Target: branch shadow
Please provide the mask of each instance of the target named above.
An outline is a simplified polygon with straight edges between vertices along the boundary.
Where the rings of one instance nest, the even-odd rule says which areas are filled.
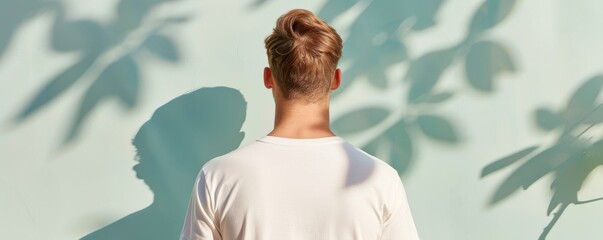
[[[483,94],[492,94],[495,90],[495,80],[504,74],[517,72],[518,68],[515,57],[505,44],[489,37],[488,33],[511,16],[517,0],[484,0],[474,12],[467,27],[466,36],[459,41],[446,47],[431,50],[415,58],[410,57],[406,42],[409,35],[434,27],[438,24],[436,17],[445,0],[420,1],[416,0],[404,0],[400,1],[382,0],[365,1],[355,0],[342,1],[330,0],[319,10],[319,16],[328,21],[332,21],[354,7],[362,6],[361,12],[351,25],[348,38],[344,40],[345,51],[341,61],[350,65],[344,72],[345,79],[337,97],[347,90],[355,81],[366,79],[372,86],[385,92],[393,88],[402,87],[407,93],[401,101],[404,110],[400,113],[385,106],[371,106],[354,109],[334,120],[333,127],[338,134],[351,135],[375,128],[386,129],[368,140],[363,149],[367,152],[387,160],[401,174],[406,174],[413,165],[417,135],[422,134],[431,139],[450,145],[454,145],[464,140],[456,126],[447,118],[428,110],[448,101],[458,93],[437,88],[444,72],[457,63],[462,64],[467,86]],[[601,149],[603,140],[593,141],[581,137],[587,130],[603,121],[603,113],[595,103],[603,81],[601,76],[597,75],[588,80],[572,97],[564,110],[557,112],[544,108],[538,109],[535,113],[538,126],[547,131],[561,131],[561,136],[556,143],[537,152],[538,146],[531,146],[496,161],[483,169],[482,177],[507,167],[523,159],[524,163],[520,166],[503,182],[493,195],[490,204],[498,203],[520,189],[525,189],[549,173],[556,175],[551,187],[554,192],[547,211],[549,215],[557,208],[556,215],[543,231],[539,239],[544,239],[569,203],[580,204],[597,201],[603,198],[583,201],[577,200],[577,194],[590,172],[602,164]],[[384,74],[388,69],[401,63],[408,66],[405,76],[391,83]],[[391,122],[391,116],[402,116]],[[586,128],[582,133],[575,133],[581,128]]]
[[[27,120],[78,84],[87,84],[86,89],[74,113],[67,131],[61,142],[61,146],[68,144],[76,139],[90,114],[105,101],[114,100],[127,111],[134,109],[138,104],[142,79],[140,57],[141,52],[148,52],[153,56],[173,64],[180,60],[180,50],[171,37],[161,33],[161,29],[168,25],[181,23],[188,20],[188,16],[177,16],[169,17],[152,22],[145,21],[149,16],[150,11],[165,2],[176,2],[167,0],[120,0],[115,10],[115,18],[108,22],[101,22],[90,19],[67,19],[64,3],[60,1],[9,1],[3,0],[1,11],[9,14],[0,15],[3,21],[0,25],[0,56],[12,38],[14,32],[22,22],[37,12],[48,11],[52,13],[53,17],[49,40],[51,48],[60,53],[78,53],[79,59],[56,75],[50,78],[11,120],[11,125],[17,125]],[[133,41],[129,35],[146,28],[151,28],[141,41],[131,46]],[[113,58],[108,57],[111,51],[115,52],[118,48],[118,56]]]
[[[408,36],[431,28],[439,24],[436,17],[445,1],[441,0],[375,0],[371,1],[349,0],[345,1],[329,0],[318,12],[319,17],[327,21],[331,21],[344,14],[349,10],[358,6],[364,7],[361,13],[353,21],[349,30],[349,37],[344,40],[344,51],[341,61],[350,66],[343,71],[346,81],[342,81],[342,86],[333,95],[336,99],[355,82],[365,78],[372,86],[385,92],[399,87],[407,91],[406,99],[400,99],[402,113],[384,106],[370,106],[352,110],[334,120],[332,129],[339,134],[347,136],[365,131],[387,123],[380,134],[370,138],[362,148],[367,152],[388,161],[401,175],[407,173],[414,163],[417,134],[422,134],[428,138],[447,145],[455,145],[463,141],[463,136],[451,120],[440,114],[429,111],[451,99],[456,94],[448,90],[435,90],[444,72],[458,62],[464,64],[467,83],[473,89],[485,94],[490,94],[495,91],[494,82],[502,73],[516,71],[515,61],[509,50],[501,43],[486,36],[488,32],[506,19],[512,11],[516,1],[490,0],[483,1],[478,9],[474,12],[465,37],[459,41],[445,48],[432,50],[415,58],[411,58],[408,53],[407,40]],[[385,74],[388,69],[402,63],[409,67],[402,78],[389,81]],[[392,116],[396,116],[396,121],[389,121]]]
[[[547,215],[551,215],[556,208],[557,210],[549,223],[538,238],[542,240],[546,238],[560,217],[570,204],[577,205],[602,200],[598,199],[582,201],[578,199],[578,193],[592,172],[598,167],[603,165],[603,138],[593,139],[584,135],[592,128],[603,123],[603,103],[597,103],[597,99],[603,86],[603,75],[595,75],[585,81],[573,94],[569,99],[564,109],[557,111],[542,107],[535,110],[534,118],[538,128],[546,132],[561,134],[554,143],[549,146],[530,146],[493,162],[482,169],[481,178],[499,171],[516,166],[509,176],[507,176],[495,191],[490,200],[489,204],[494,205],[509,197],[521,190],[526,190],[537,181],[550,174],[554,176],[550,187],[553,192],[547,210]]]

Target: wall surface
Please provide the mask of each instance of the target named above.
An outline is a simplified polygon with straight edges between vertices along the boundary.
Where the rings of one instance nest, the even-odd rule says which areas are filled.
[[[594,0],[571,1],[553,0],[422,0],[200,1],[122,0],[84,1],[0,0],[0,239],[168,239],[179,230],[183,203],[190,192],[191,176],[206,160],[251,142],[272,130],[274,114],[272,96],[262,83],[262,72],[267,63],[263,42],[278,16],[295,7],[312,10],[335,27],[344,39],[344,55],[340,61],[344,84],[332,95],[331,120],[333,131],[397,168],[403,180],[421,239],[602,239],[603,187],[602,101],[598,94],[603,85],[603,2]]]

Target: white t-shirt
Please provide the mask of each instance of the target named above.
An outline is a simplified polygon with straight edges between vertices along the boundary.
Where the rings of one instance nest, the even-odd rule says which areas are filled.
[[[227,154],[212,159],[204,164],[196,179],[180,238],[182,240],[356,240],[419,240],[402,182],[396,170],[385,162],[361,150],[338,136],[304,139],[288,138],[265,135],[255,141]]]

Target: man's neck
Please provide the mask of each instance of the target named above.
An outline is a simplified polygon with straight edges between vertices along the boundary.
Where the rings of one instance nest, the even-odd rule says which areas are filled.
[[[329,107],[329,102],[327,101],[316,103],[304,104],[292,102],[277,102],[276,107],[274,129],[267,135],[290,138],[317,138],[333,136],[337,135],[330,130]]]

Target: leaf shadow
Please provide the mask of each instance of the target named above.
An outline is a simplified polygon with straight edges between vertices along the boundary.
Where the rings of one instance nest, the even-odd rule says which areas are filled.
[[[348,36],[344,41],[344,49],[341,62],[347,64],[343,74],[344,80],[338,90],[332,93],[333,98],[337,98],[357,81],[365,80],[377,89],[384,92],[397,88],[403,88],[406,93],[407,100],[400,99],[400,109],[380,107],[353,109],[334,120],[333,128],[336,133],[346,136],[357,134],[376,128],[381,129],[381,134],[376,134],[368,138],[362,148],[368,153],[379,156],[388,162],[401,174],[407,173],[413,164],[415,153],[417,135],[422,134],[429,139],[448,145],[455,145],[463,141],[463,136],[450,118],[429,110],[448,101],[459,94],[448,90],[441,90],[437,88],[443,74],[456,63],[464,63],[467,86],[484,93],[489,94],[495,91],[495,80],[499,78],[502,72],[514,72],[516,68],[515,59],[504,44],[487,37],[485,33],[494,28],[508,17],[512,11],[516,1],[485,0],[473,14],[465,37],[451,45],[441,48],[431,50],[414,58],[409,55],[408,36],[438,26],[437,16],[446,0],[404,0],[400,1],[388,0],[375,0],[371,1],[349,0],[344,1],[328,0],[318,11],[318,16],[329,22],[347,13],[351,9],[361,9],[357,17],[353,19],[348,31]],[[406,72],[401,79],[389,80],[385,73],[389,68],[402,64],[408,67]]]
[[[3,20],[14,24],[7,26],[0,24],[1,33],[12,33],[21,21],[43,6],[45,11],[52,11],[53,17],[49,40],[51,48],[60,53],[78,53],[79,57],[76,62],[48,80],[26,104],[15,115],[11,120],[14,126],[25,121],[69,91],[77,84],[87,85],[61,143],[61,146],[71,143],[78,137],[88,118],[98,107],[109,99],[113,99],[126,110],[133,110],[138,104],[140,86],[143,80],[140,52],[145,51],[158,58],[168,62],[175,63],[181,59],[180,49],[172,37],[161,33],[161,29],[167,25],[183,23],[188,20],[188,16],[170,16],[155,23],[147,21],[150,11],[165,2],[178,2],[166,0],[120,0],[116,6],[115,17],[108,22],[101,22],[90,19],[67,19],[63,2],[57,1],[50,4],[43,4],[39,1],[28,0],[17,3],[2,0],[1,4],[8,6],[1,11],[7,11],[16,7],[18,12],[2,16]],[[129,35],[144,28],[152,28],[142,41],[133,45]],[[11,38],[11,34],[1,34],[0,51]],[[117,51],[117,57],[107,57],[114,55]]]
[[[584,136],[589,130],[602,122],[603,103],[596,103],[603,84],[603,75],[595,75],[585,81],[570,97],[564,109],[557,111],[542,107],[535,110],[534,121],[541,130],[551,133],[560,133],[556,141],[550,146],[546,146],[541,150],[537,150],[538,146],[529,147],[495,161],[483,168],[481,178],[508,168],[515,167],[494,192],[490,201],[490,205],[497,204],[515,194],[520,190],[526,190],[534,183],[551,174],[553,178],[550,187],[553,193],[547,208],[547,215],[551,215],[556,208],[554,216],[541,233],[538,239],[545,239],[564,212],[570,204],[577,205],[597,201],[603,198],[583,201],[578,199],[578,193],[592,172],[598,167],[603,165],[603,137],[596,140]]]
[[[51,5],[49,2],[41,0],[22,0],[18,1],[4,0],[0,0],[0,58],[11,43],[15,33],[22,24],[37,14],[46,10]]]

